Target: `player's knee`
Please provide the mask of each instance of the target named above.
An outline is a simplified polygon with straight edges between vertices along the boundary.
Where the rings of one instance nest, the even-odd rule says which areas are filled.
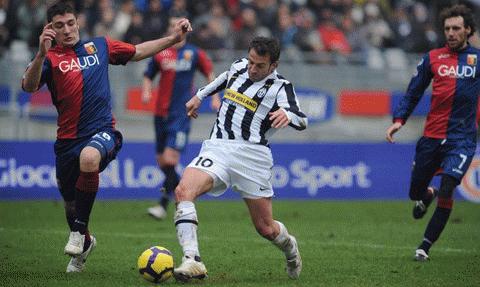
[[[187,201],[193,201],[194,199],[193,192],[189,190],[185,184],[181,181],[180,182],[175,189],[175,196],[176,202]]]
[[[255,226],[257,233],[266,239],[271,240],[275,239],[276,236],[274,227],[272,226],[274,225],[270,225],[264,223],[260,224],[256,224]]]
[[[453,197],[453,194],[454,190],[459,183],[459,181],[455,178],[448,175],[444,175],[443,177],[442,175],[441,183],[438,195],[439,198],[449,199]]]
[[[95,171],[99,169],[99,165],[101,160],[101,156],[99,151],[97,149],[89,147],[85,147],[82,151],[80,155],[80,167],[82,171]]]

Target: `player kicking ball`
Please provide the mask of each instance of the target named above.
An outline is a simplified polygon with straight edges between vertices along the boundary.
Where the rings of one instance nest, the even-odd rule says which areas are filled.
[[[294,279],[299,277],[302,267],[302,262],[296,238],[289,233],[285,225],[273,219],[272,198],[274,194],[270,180],[273,161],[268,139],[276,130],[289,126],[302,131],[307,127],[307,118],[301,111],[292,84],[277,73],[280,50],[278,42],[271,38],[257,37],[251,41],[248,52],[248,58],[241,59],[232,64],[230,70],[224,72],[212,82],[198,91],[186,105],[188,117],[197,118],[200,105],[204,98],[224,90],[224,97],[209,139],[204,141],[200,153],[188,166],[175,190],[176,210],[174,218],[178,240],[183,250],[182,264],[173,270],[176,280],[185,282],[195,279],[204,279],[207,275],[207,270],[200,257],[197,235],[198,220],[194,200],[205,193],[220,196],[229,186],[241,195],[248,208],[252,222],[260,235],[271,242],[285,254],[287,276]]]

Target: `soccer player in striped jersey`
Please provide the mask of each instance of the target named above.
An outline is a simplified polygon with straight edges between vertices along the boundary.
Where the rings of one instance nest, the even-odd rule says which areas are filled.
[[[174,276],[181,281],[188,281],[193,278],[206,278],[207,270],[200,258],[197,237],[197,228],[198,222],[194,202],[196,198],[205,193],[219,196],[229,187],[241,194],[248,208],[251,219],[258,233],[283,251],[287,262],[286,268],[289,278],[296,279],[300,275],[302,263],[296,240],[282,223],[273,219],[272,208],[272,198],[274,194],[270,180],[273,161],[268,142],[269,137],[277,130],[289,126],[299,130],[305,129],[308,122],[306,117],[301,110],[292,84],[276,72],[279,61],[280,51],[279,44],[275,39],[256,37],[251,41],[248,52],[248,58],[241,59],[232,64],[230,70],[224,72],[212,82],[198,91],[186,105],[188,116],[194,118],[198,116],[198,109],[203,99],[225,89],[220,109],[209,139],[204,141],[199,155],[188,165],[175,191],[177,207],[174,219],[178,238],[184,254],[181,265],[174,269]]]
[[[39,38],[39,50],[25,72],[22,82],[22,88],[28,92],[33,92],[46,83],[51,93],[52,101],[58,112],[58,121],[57,139],[55,143],[57,185],[65,203],[66,218],[71,232],[63,252],[71,256],[66,272],[81,272],[84,268],[87,257],[96,245],[96,239],[89,233],[88,226],[90,215],[99,186],[99,175],[116,156],[122,145],[122,135],[115,127],[115,120],[112,114],[110,88],[108,77],[109,64],[118,65],[147,58],[183,40],[191,29],[190,22],[186,18],[177,22],[174,33],[166,37],[134,45],[110,39],[106,37],[99,37],[86,41],[80,40],[79,28],[75,12],[71,6],[62,2],[58,2],[47,9],[47,23]]]
[[[403,126],[432,80],[432,97],[430,110],[428,114],[423,135],[417,143],[410,188],[409,197],[416,202],[413,209],[413,217],[418,220],[425,215],[428,207],[437,195],[438,197],[437,206],[426,228],[423,241],[415,251],[415,261],[427,261],[429,257],[429,251],[432,245],[438,240],[449,218],[453,204],[453,193],[455,188],[461,181],[471,163],[475,153],[477,140],[478,98],[480,91],[480,74],[477,63],[480,51],[469,44],[467,39],[475,33],[475,25],[471,11],[465,5],[455,5],[442,11],[441,16],[447,46],[429,52],[421,60],[402,100],[394,111],[393,124],[386,130],[386,137],[389,142],[393,142],[393,135]],[[439,190],[428,186],[435,173],[441,175],[441,181]]]

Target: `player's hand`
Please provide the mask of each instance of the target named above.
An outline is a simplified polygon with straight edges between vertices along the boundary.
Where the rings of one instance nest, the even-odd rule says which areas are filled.
[[[175,24],[174,32],[175,42],[180,42],[184,40],[185,40],[187,34],[193,30],[191,25],[188,19],[184,18],[183,18],[179,20],[175,23]]]
[[[193,96],[186,104],[187,115],[188,117],[196,119],[198,116],[198,110],[201,104],[201,100],[196,96]]]
[[[39,55],[43,57],[47,55],[48,50],[50,49],[52,45],[52,41],[55,39],[56,33],[52,28],[52,24],[51,22],[44,26],[43,30],[39,38]]]
[[[151,99],[151,91],[142,91],[142,95],[141,100],[142,98],[142,103],[145,104],[149,103]]]
[[[269,113],[269,120],[273,123],[270,125],[274,128],[282,128],[288,126],[291,120],[288,117],[286,113],[283,109],[279,109],[277,110]]]
[[[403,124],[399,122],[395,122],[387,129],[386,134],[386,140],[391,143],[394,143],[393,135],[401,129],[402,125]]]
[[[218,94],[216,94],[212,96],[211,101],[211,109],[215,111],[218,111],[220,109],[221,103],[220,96],[219,98]]]

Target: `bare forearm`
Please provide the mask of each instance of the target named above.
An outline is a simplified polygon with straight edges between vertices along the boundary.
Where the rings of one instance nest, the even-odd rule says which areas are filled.
[[[139,61],[152,56],[161,51],[177,43],[178,39],[171,35],[169,36],[158,39],[144,42],[139,44],[135,46],[136,48],[136,54],[132,57],[131,61]]]
[[[25,91],[29,92],[33,92],[37,90],[41,79],[42,69],[43,63],[45,59],[45,56],[41,56],[37,54],[27,69],[24,75],[22,82],[22,87]]]
[[[146,77],[143,78],[142,91],[142,98],[143,102],[147,102],[150,101],[152,89],[152,81],[150,78]]]

